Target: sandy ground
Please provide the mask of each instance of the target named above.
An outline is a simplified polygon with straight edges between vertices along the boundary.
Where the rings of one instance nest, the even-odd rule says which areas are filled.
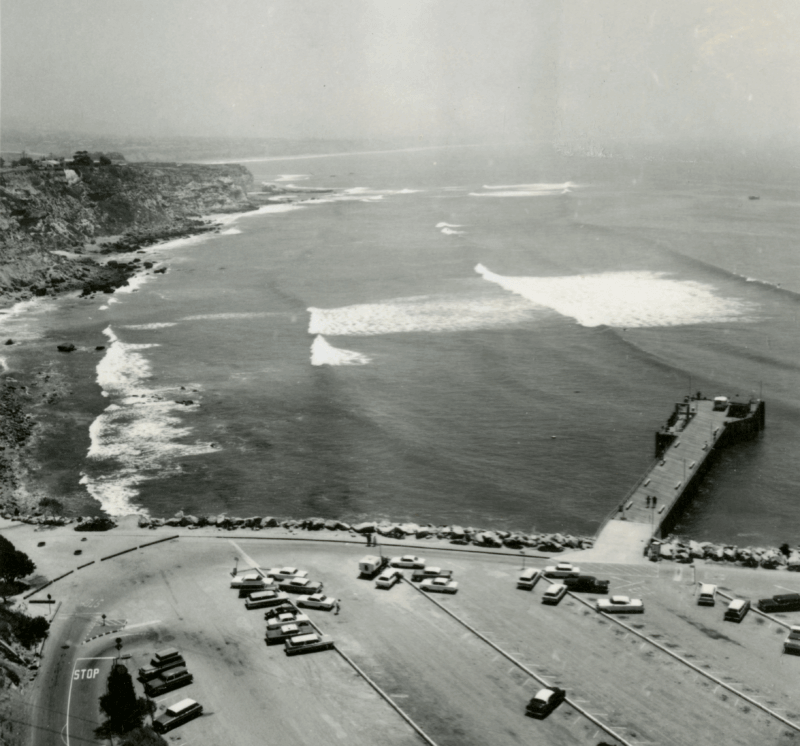
[[[37,679],[30,693],[28,714],[32,744],[64,744],[69,721],[70,741],[91,742],[99,718],[96,701],[119,635],[131,671],[144,664],[157,648],[180,647],[194,676],[193,684],[158,698],[162,707],[188,696],[204,704],[205,716],[168,734],[170,743],[203,746],[234,740],[239,744],[306,743],[400,744],[423,743],[420,737],[334,650],[287,659],[280,646],[265,646],[263,610],[247,611],[230,584],[232,568],[294,564],[325,583],[325,592],[341,599],[341,615],[309,610],[312,620],[438,744],[595,744],[614,740],[567,703],[542,722],[524,716],[525,703],[539,687],[535,680],[407,583],[384,592],[357,577],[357,560],[372,549],[344,534],[338,543],[270,539],[271,532],[179,531],[180,538],[82,568],[45,590],[60,604]],[[537,675],[568,690],[569,697],[632,744],[789,744],[800,738],[800,733],[657,648],[656,642],[799,724],[800,708],[794,698],[800,684],[800,657],[781,654],[785,627],[752,613],[740,624],[723,622],[724,598],[713,609],[696,604],[696,581],[713,582],[733,595],[757,598],[800,588],[800,575],[707,564],[698,569],[665,563],[630,565],[582,561],[582,570],[611,580],[612,591],[644,598],[646,613],[622,618],[645,638],[631,633],[570,596],[554,607],[541,604],[544,582],[528,593],[514,588],[522,559],[518,553],[450,552],[424,543],[382,548],[387,554],[416,553],[454,572],[461,586],[456,596],[436,595],[438,601]],[[176,533],[174,529],[139,531],[132,523],[105,534],[82,534],[66,529],[38,531],[27,525],[0,526],[5,536],[31,555],[44,575],[52,577],[101,556]],[[102,614],[127,620],[124,632],[83,642]],[[91,668],[101,674],[74,680],[74,672]],[[543,566],[544,560],[526,559],[526,566]]]

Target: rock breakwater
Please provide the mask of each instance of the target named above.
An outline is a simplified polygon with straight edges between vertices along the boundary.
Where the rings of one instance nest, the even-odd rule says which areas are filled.
[[[667,560],[685,564],[692,563],[697,559],[709,562],[726,563],[753,568],[759,567],[772,570],[781,569],[800,572],[800,546],[790,547],[787,543],[777,547],[740,547],[736,545],[697,541],[672,537],[664,541],[653,540],[646,551],[651,561]]]

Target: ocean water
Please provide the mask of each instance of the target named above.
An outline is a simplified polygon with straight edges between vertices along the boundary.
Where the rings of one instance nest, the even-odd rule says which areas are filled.
[[[800,541],[798,450],[800,446],[798,201],[796,172],[764,167],[565,158],[540,149],[518,149],[466,148],[248,162],[257,180],[338,190],[235,218],[226,215],[222,233],[152,247],[148,258],[169,267],[165,275],[146,275],[114,296],[28,304],[0,316],[0,333],[21,339],[3,358],[12,371],[68,338],[87,350],[55,360],[82,383],[51,417],[60,423],[39,456],[49,489],[113,514],[144,512],[164,517],[175,512],[403,519],[503,528],[591,533],[651,462],[654,433],[686,393],[765,396],[768,427],[760,438],[724,452],[678,528],[684,535],[749,544]]]

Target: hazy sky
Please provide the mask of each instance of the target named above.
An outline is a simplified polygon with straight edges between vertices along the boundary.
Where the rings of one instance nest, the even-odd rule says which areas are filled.
[[[800,113],[797,85],[800,72],[800,4],[795,0],[359,0],[4,0],[0,9],[0,111],[3,123],[26,123],[117,134],[162,134],[300,137],[452,137],[460,140],[568,138],[797,138]]]

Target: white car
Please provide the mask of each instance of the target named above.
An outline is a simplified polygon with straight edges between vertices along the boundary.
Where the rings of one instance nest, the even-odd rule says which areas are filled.
[[[415,568],[425,568],[426,560],[413,555],[404,555],[399,557],[394,557],[390,559],[389,564],[393,567],[417,569]]]
[[[295,567],[284,567],[282,568],[273,568],[265,572],[268,576],[277,580],[288,580],[296,578],[308,578],[308,572],[300,570]]]
[[[288,624],[294,624],[307,623],[311,620],[305,615],[296,611],[294,612],[285,612],[271,617],[266,620],[267,629],[279,628]]]
[[[597,611],[608,613],[644,613],[644,607],[642,599],[633,599],[627,596],[616,595],[606,599],[601,599],[597,601],[596,606]]]
[[[571,563],[562,562],[555,565],[545,567],[544,572],[545,577],[552,578],[561,578],[578,577],[580,574],[580,568],[572,565]]]
[[[376,588],[386,589],[390,589],[396,584],[400,582],[403,577],[403,573],[400,569],[388,569],[381,573],[378,577],[375,584]]]
[[[420,588],[429,592],[437,592],[455,594],[458,590],[458,582],[445,577],[424,579],[420,584]]]
[[[265,579],[263,575],[255,572],[235,576],[231,582],[230,587],[236,589],[247,587],[257,587],[259,588],[270,581]]]
[[[567,593],[567,586],[562,583],[551,583],[542,596],[542,603],[548,605],[557,605]]]
[[[329,610],[333,609],[337,602],[335,598],[318,593],[318,594],[299,596],[295,602],[296,606],[301,607],[313,608],[325,610]]]

